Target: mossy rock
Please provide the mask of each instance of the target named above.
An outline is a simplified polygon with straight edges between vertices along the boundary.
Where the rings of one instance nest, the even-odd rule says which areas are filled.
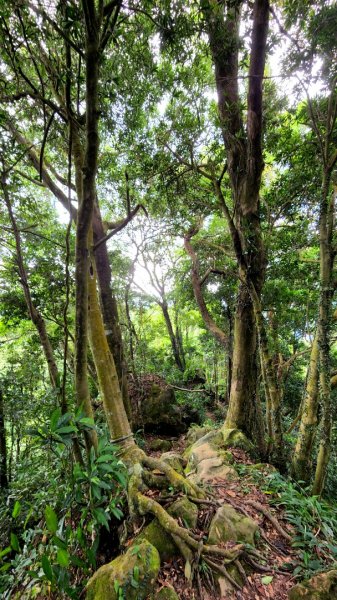
[[[125,554],[119,556],[111,562],[103,566],[96,571],[87,584],[86,600],[117,600],[119,588],[123,591],[123,597],[129,600],[143,600],[151,593],[159,572],[160,566],[160,558],[157,549],[148,542],[144,540],[138,545],[131,546]]]
[[[215,452],[222,448],[224,449],[222,435],[221,430],[215,430],[213,429],[205,434],[197,440],[192,445],[188,446],[184,452],[183,457],[188,460],[193,452],[198,448],[203,445],[207,443]]]
[[[176,452],[172,451],[170,452],[166,452],[161,455],[161,460],[163,461],[173,468],[177,472],[180,474],[184,474],[184,467],[186,464],[186,459],[182,459],[184,458]]]
[[[166,452],[172,449],[172,442],[171,440],[156,438],[158,439],[153,439],[149,444],[149,449],[153,451],[159,451]]]
[[[254,537],[258,527],[257,523],[249,517],[247,517],[234,509],[230,504],[223,504],[217,511],[212,520],[210,527],[208,539],[209,544],[217,544],[229,541],[240,542],[246,543],[252,545],[254,544]]]
[[[337,596],[337,570],[333,570],[316,575],[307,581],[296,585],[288,592],[288,596],[289,600],[336,600]]]
[[[142,419],[145,432],[161,433],[170,435],[174,435],[182,433],[186,430],[186,426],[183,422],[182,418],[181,407],[178,406],[173,389],[162,389],[159,385],[153,384],[150,391],[141,406]]]
[[[175,501],[168,509],[168,513],[175,518],[180,518],[185,526],[189,528],[195,528],[197,523],[198,517],[198,511],[197,506],[186,497],[184,496]]]
[[[173,588],[167,587],[162,587],[159,591],[154,594],[151,595],[149,600],[179,600],[179,597]]]
[[[188,431],[186,435],[186,442],[187,446],[189,446],[193,444],[202,437],[210,431],[211,431],[211,426],[207,425],[203,426],[192,426]]]
[[[172,558],[174,556],[178,554],[178,550],[171,536],[164,530],[156,518],[150,524],[146,526],[140,534],[135,538],[134,543],[140,543],[143,541],[147,541],[156,548],[159,553],[161,560],[165,562]]]
[[[228,450],[219,450],[219,452],[218,453],[222,460],[224,464],[228,465],[232,465],[236,462],[235,461],[233,454]]]
[[[222,441],[221,431],[214,431],[209,433],[195,443],[191,449],[185,473],[190,476],[190,480],[197,484],[208,484],[218,479],[227,480],[237,479],[238,475],[234,468],[230,467],[222,455],[225,451],[217,448]]]
[[[223,427],[221,430],[222,435],[223,445],[225,448],[232,447],[236,448],[240,448],[249,453],[254,452],[254,445],[248,439],[244,434],[244,433],[237,429],[228,429]]]

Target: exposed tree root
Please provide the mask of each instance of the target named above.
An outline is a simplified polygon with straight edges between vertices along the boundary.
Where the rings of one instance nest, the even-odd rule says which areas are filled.
[[[276,572],[274,568],[261,564],[266,560],[256,549],[239,544],[229,548],[204,543],[203,539],[192,531],[180,525],[177,520],[170,515],[162,504],[172,500],[173,496],[160,497],[156,499],[146,495],[146,489],[151,488],[163,489],[163,487],[172,486],[175,497],[182,491],[192,502],[198,505],[208,506],[211,511],[222,505],[216,498],[210,500],[202,489],[175,471],[171,466],[159,459],[147,456],[140,448],[131,448],[126,461],[130,468],[131,475],[129,480],[128,495],[131,514],[144,516],[150,514],[156,518],[161,526],[172,538],[185,561],[185,577],[190,580],[195,579],[199,595],[202,597],[202,577],[208,586],[214,589],[214,577],[216,573],[226,578],[235,589],[239,590],[241,587],[227,571],[226,566],[231,564],[235,565],[243,580],[247,585],[247,577],[244,569],[239,559],[243,560],[257,571],[265,573]],[[265,507],[258,503],[250,500],[246,500],[247,504],[264,515],[287,541],[291,541],[291,537]],[[247,512],[229,499],[228,501],[232,506],[249,517]],[[209,568],[202,571],[201,566],[201,561]]]
[[[189,481],[183,476],[181,475],[165,462],[160,460],[156,458],[150,457],[144,454],[142,462],[143,465],[148,467],[151,469],[157,469],[165,474],[170,483],[174,486],[174,488],[182,491],[186,494],[198,498],[205,498],[205,493],[196,485]]]
[[[274,527],[288,542],[292,542],[292,536],[285,531],[280,524],[276,518],[261,504],[252,500],[246,500],[246,504],[247,504],[251,506],[256,510],[261,513],[271,522]]]
[[[217,571],[228,580],[235,589],[240,590],[241,590],[241,586],[230,576],[225,567],[217,563],[206,557],[205,556],[205,560],[206,564],[210,566],[213,570]]]

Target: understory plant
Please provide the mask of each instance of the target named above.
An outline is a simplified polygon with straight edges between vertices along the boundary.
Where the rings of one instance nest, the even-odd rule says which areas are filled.
[[[58,408],[51,416],[50,421],[30,430],[34,440],[33,456],[39,455],[40,461],[48,455],[44,472],[44,482],[40,474],[35,490],[29,486],[25,489],[22,485],[10,491],[6,508],[2,507],[0,517],[7,530],[7,543],[0,551],[0,593],[3,598],[12,598],[20,581],[20,597],[33,598],[39,594],[57,590],[71,598],[77,598],[85,581],[97,566],[103,529],[111,535],[123,516],[125,507],[126,470],[118,455],[118,448],[110,443],[105,435],[100,435],[97,452],[92,447],[87,461],[80,464],[72,460],[72,443],[82,432],[93,427],[93,423],[79,411],[73,415],[69,413],[62,414]],[[25,464],[25,479],[35,464],[34,460],[30,462],[28,458]],[[47,496],[41,492],[41,486],[47,487],[49,491]]]

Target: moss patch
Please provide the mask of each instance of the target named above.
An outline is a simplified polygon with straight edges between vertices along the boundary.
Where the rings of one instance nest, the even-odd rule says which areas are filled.
[[[152,440],[149,445],[150,450],[157,451],[162,451],[166,452],[172,449],[172,442],[169,440],[157,438]]]
[[[158,552],[154,546],[144,540],[138,545],[131,546],[125,554],[118,557],[110,563],[103,566],[94,573],[87,585],[87,600],[117,600],[119,591],[122,590],[124,598],[128,600],[142,600],[146,598],[152,590],[158,575],[160,567],[160,560]]]
[[[154,519],[150,524],[146,526],[140,534],[135,538],[134,543],[141,543],[142,541],[146,541],[153,545],[159,553],[161,561],[166,561],[178,554],[178,550],[171,536],[162,528],[157,519]]]
[[[196,527],[198,516],[198,510],[196,505],[185,497],[182,497],[174,502],[168,509],[169,514],[175,518],[180,518],[182,521],[184,526],[186,526],[192,529]]]
[[[162,460],[174,469],[174,470],[183,475],[184,473],[184,467],[186,463],[186,459],[185,461],[177,452],[172,451],[170,452],[166,452],[162,454],[161,459]]]
[[[223,445],[225,448],[232,447],[240,448],[244,450],[249,453],[254,452],[254,447],[252,443],[248,439],[240,430],[236,429],[228,429],[223,427],[221,430],[223,440]]]
[[[179,600],[179,597],[173,588],[168,587],[164,587],[159,590],[159,591],[152,595],[151,594],[150,600]]]

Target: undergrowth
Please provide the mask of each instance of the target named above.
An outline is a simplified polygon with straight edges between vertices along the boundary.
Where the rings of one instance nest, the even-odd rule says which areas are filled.
[[[267,476],[255,471],[252,475],[259,485],[262,491],[270,497],[270,504],[283,510],[285,518],[294,528],[292,547],[297,551],[297,558],[296,563],[285,563],[283,567],[291,569],[294,576],[301,579],[313,576],[316,572],[320,572],[332,567],[337,561],[337,508],[324,499],[309,494],[308,489],[302,488],[299,484],[287,479],[277,472],[273,472]],[[248,469],[241,465],[241,472],[247,473]]]
[[[122,518],[125,505],[126,469],[118,457],[118,447],[111,445],[101,432],[97,456],[92,449],[85,467],[73,462],[71,456],[72,439],[82,430],[92,428],[93,424],[79,413],[73,416],[69,413],[62,415],[58,409],[52,415],[50,421],[30,431],[33,441],[31,452],[21,463],[15,483],[10,489],[6,498],[0,498],[0,527],[4,534],[0,551],[0,597],[4,599],[46,597],[57,591],[71,598],[78,598],[86,580],[97,567],[97,555],[100,550],[102,531],[106,530],[110,537]],[[38,468],[38,462],[44,465],[43,469]]]

